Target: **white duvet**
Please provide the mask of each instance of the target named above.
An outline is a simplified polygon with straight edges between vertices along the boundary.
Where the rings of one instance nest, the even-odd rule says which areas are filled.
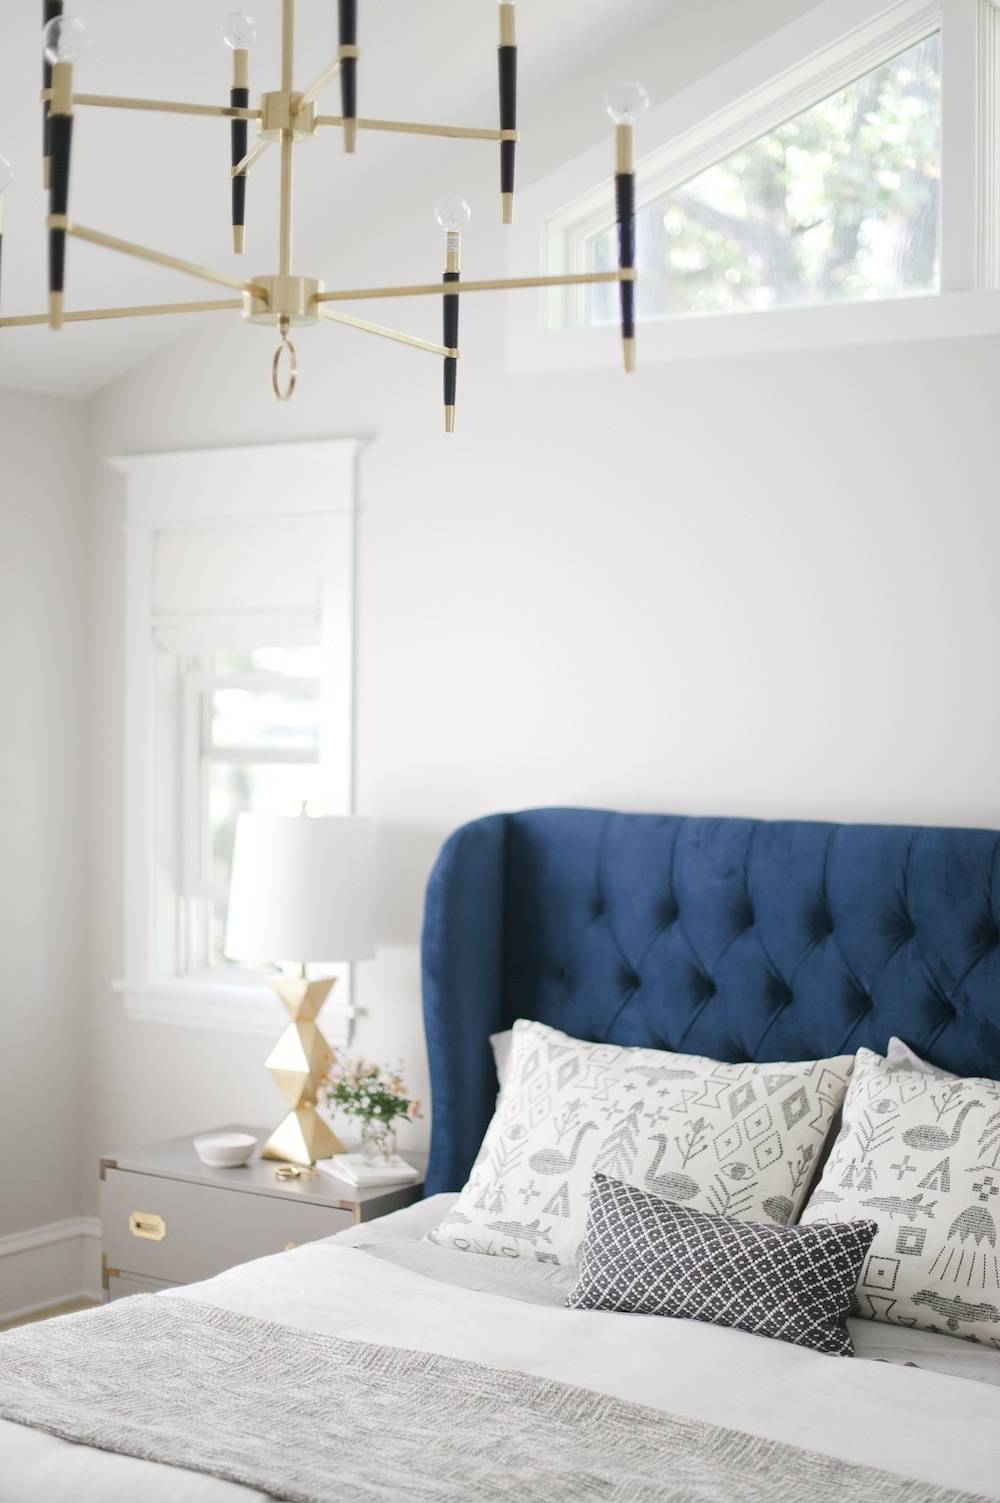
[[[236,1268],[217,1278],[161,1297],[192,1298],[305,1330],[511,1367],[930,1482],[1000,1500],[1000,1355],[957,1340],[862,1322],[851,1322],[859,1359],[825,1357],[780,1342],[692,1322],[562,1309],[568,1270],[464,1254],[420,1242],[422,1231],[444,1214],[444,1197],[344,1236]],[[0,1503],[248,1503],[262,1494],[191,1473],[72,1445],[26,1428],[0,1421]]]

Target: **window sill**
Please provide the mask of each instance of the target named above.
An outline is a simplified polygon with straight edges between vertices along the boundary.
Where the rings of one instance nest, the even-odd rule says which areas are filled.
[[[289,1019],[278,998],[268,986],[239,986],[202,979],[176,979],[136,982],[117,979],[112,982],[113,990],[122,996],[126,1015],[132,1022],[186,1028],[191,1030],[265,1037],[273,1041]],[[347,1044],[354,1009],[346,998],[331,999],[324,1011],[325,1031],[335,1045]]]
[[[680,360],[1000,335],[1000,292],[954,292],[878,302],[730,314],[689,315],[638,325],[637,348],[639,366]],[[539,305],[529,306],[521,305],[521,317],[512,312],[508,326],[508,368],[519,373],[621,366],[621,344],[616,327],[549,330],[538,327]]]

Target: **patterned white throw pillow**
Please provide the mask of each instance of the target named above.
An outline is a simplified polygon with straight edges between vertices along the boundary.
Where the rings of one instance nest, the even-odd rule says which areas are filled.
[[[890,1323],[953,1334],[1000,1348],[1000,1083],[984,1079],[964,1079],[901,1065],[862,1048],[844,1106],[844,1124],[819,1183],[802,1215],[802,1224],[870,1217],[880,1226],[859,1280],[855,1299],[856,1314]]]
[[[829,1125],[843,1102],[854,1056],[801,1063],[725,1064],[701,1057],[579,1041],[536,1022],[517,1021],[505,1084],[475,1165],[455,1207],[428,1238],[467,1251],[573,1265],[585,1228],[590,1184],[595,1170],[692,1208],[741,1220],[787,1224],[794,1222],[807,1193]]]

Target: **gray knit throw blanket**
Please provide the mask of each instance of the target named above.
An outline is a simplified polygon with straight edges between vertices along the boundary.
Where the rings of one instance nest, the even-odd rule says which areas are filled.
[[[135,1296],[96,1310],[0,1335],[0,1416],[76,1442],[237,1482],[289,1503],[443,1503],[663,1503],[695,1499],[702,1503],[970,1503],[970,1495],[942,1489],[526,1374],[434,1355],[320,1336],[175,1297]]]

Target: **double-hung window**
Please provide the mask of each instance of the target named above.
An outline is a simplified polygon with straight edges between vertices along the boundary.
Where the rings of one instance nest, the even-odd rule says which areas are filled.
[[[261,975],[228,962],[223,943],[235,826],[240,812],[340,814],[352,812],[355,444],[331,442],[145,456],[112,461],[126,479],[126,569],[125,964],[120,984],[129,1014],[138,1020],[271,1032],[280,1009]],[[347,973],[329,1010],[332,1037],[351,1012]]]
[[[225,918],[236,822],[240,812],[289,815],[322,806],[321,725],[322,660],[318,641],[308,645],[220,647],[182,655],[178,666],[183,688],[179,790],[184,827],[180,917],[182,974],[216,977],[228,966],[224,953]],[[266,625],[262,623],[258,634],[266,637]]]

